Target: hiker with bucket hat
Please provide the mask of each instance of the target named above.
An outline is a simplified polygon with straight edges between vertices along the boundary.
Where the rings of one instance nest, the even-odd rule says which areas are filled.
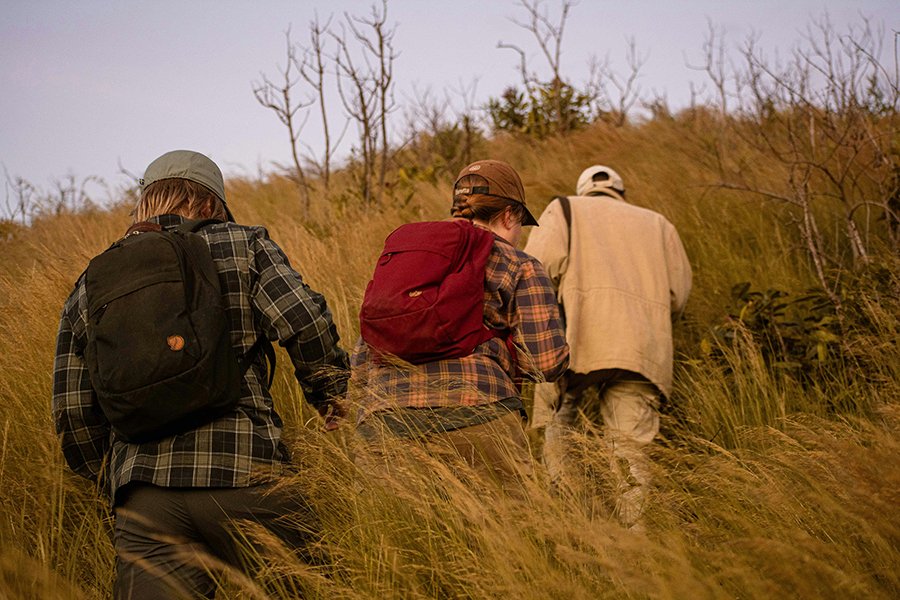
[[[95,482],[111,502],[115,518],[114,541],[116,556],[115,598],[213,597],[216,588],[209,569],[221,564],[246,569],[249,559],[238,545],[234,519],[264,525],[309,561],[319,561],[316,515],[302,493],[275,485],[289,468],[289,454],[282,440],[282,423],[269,392],[274,366],[271,339],[286,348],[305,397],[332,427],[344,411],[340,400],[345,394],[349,366],[324,297],[307,286],[263,227],[236,224],[226,202],[223,177],[215,162],[198,152],[178,150],[161,155],[146,168],[132,226],[124,237],[93,259],[65,302],[60,320],[55,357],[52,410],[64,457],[73,471]],[[284,516],[302,521],[302,527],[281,522]],[[258,555],[265,550],[253,542]]]

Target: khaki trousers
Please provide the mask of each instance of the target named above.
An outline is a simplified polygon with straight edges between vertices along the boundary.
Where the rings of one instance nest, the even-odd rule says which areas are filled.
[[[636,525],[642,516],[651,478],[649,462],[643,450],[659,432],[659,391],[655,386],[638,375],[619,370],[605,370],[584,374],[570,373],[565,381],[565,389],[558,397],[558,403],[546,426],[543,460],[553,483],[558,486],[571,486],[580,466],[573,457],[573,438],[576,431],[585,429],[585,425],[603,426],[609,461],[609,471],[614,484],[613,512],[622,524],[628,526]],[[595,400],[588,392],[596,392]]]
[[[495,482],[508,492],[520,486],[521,477],[532,474],[531,454],[522,418],[518,413],[510,412],[509,414],[483,424],[459,429],[429,437],[425,446],[433,455],[451,458],[459,457],[482,476]]]
[[[429,455],[451,465],[461,460],[485,481],[493,482],[503,491],[512,495],[522,495],[522,478],[533,473],[531,453],[522,418],[518,412],[510,412],[503,416],[484,423],[440,433],[429,434],[419,438],[408,439],[394,436],[384,428],[379,429],[377,435],[369,434],[368,456],[357,460],[359,466],[377,477],[387,475],[402,476],[402,472],[390,464],[390,447],[407,443],[420,447]]]

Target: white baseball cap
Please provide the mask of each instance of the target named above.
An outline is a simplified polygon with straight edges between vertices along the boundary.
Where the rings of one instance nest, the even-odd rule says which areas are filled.
[[[576,195],[583,196],[590,195],[593,193],[604,193],[611,189],[619,195],[624,194],[625,190],[622,179],[616,171],[606,166],[600,165],[594,165],[584,170],[579,177],[576,186]]]

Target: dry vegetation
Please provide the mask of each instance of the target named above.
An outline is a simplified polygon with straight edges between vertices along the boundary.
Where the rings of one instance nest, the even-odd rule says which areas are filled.
[[[540,470],[523,484],[523,498],[507,499],[482,486],[462,467],[437,463],[413,451],[396,449],[393,472],[377,479],[360,472],[353,460],[365,452],[349,426],[332,436],[322,433],[313,412],[305,408],[283,358],[274,392],[295,449],[299,473],[289,484],[309,494],[325,520],[325,545],[335,565],[328,571],[311,570],[274,547],[266,570],[254,582],[226,572],[222,597],[415,598],[619,598],[897,597],[900,592],[900,483],[898,427],[900,417],[897,256],[881,253],[888,278],[876,287],[860,274],[844,273],[853,310],[842,339],[829,345],[830,361],[806,378],[773,367],[750,331],[700,350],[713,327],[725,321],[730,288],[738,280],[799,293],[817,282],[803,248],[783,209],[710,185],[718,176],[699,156],[697,138],[715,130],[713,116],[698,112],[636,126],[596,125],[586,131],[534,145],[503,137],[490,141],[485,155],[509,160],[523,174],[529,198],[539,212],[552,195],[570,190],[582,166],[598,162],[615,165],[628,183],[631,199],[666,214],[680,230],[695,270],[695,288],[686,317],[677,330],[677,388],[653,457],[657,475],[646,535],[635,535],[609,520],[603,507],[604,451],[595,437],[582,440],[585,473],[597,479],[592,492],[552,495]],[[1,243],[0,322],[0,597],[99,598],[109,595],[113,563],[108,511],[92,487],[66,470],[49,416],[52,357],[58,310],[85,262],[128,226],[127,208],[43,218]],[[231,181],[227,190],[239,221],[265,224],[309,283],[326,294],[347,348],[355,340],[361,295],[384,236],[404,220],[444,218],[448,207],[449,182],[416,185],[410,201],[379,210],[349,204],[314,205],[311,218],[302,222],[293,184],[273,176],[269,181]],[[773,162],[754,166],[760,175],[777,182],[782,166]]]
[[[221,597],[402,598],[897,598],[900,593],[900,211],[896,74],[878,64],[870,25],[838,37],[826,22],[819,24],[819,39],[779,68],[769,66],[750,40],[737,73],[726,72],[713,31],[706,44],[706,69],[722,101],[674,115],[658,101],[648,122],[627,123],[624,111],[579,112],[578,129],[474,136],[468,114],[448,119],[435,111],[431,125],[389,155],[374,145],[360,165],[300,173],[299,159],[287,177],[228,181],[229,204],[240,222],[265,225],[312,287],[326,294],[346,349],[357,339],[360,299],[385,235],[402,222],[446,217],[452,176],[470,157],[508,160],[522,174],[532,212],[539,213],[554,194],[571,193],[580,170],[595,162],[615,166],[626,182],[630,200],[665,214],[679,229],[694,269],[694,288],[685,317],[676,325],[676,387],[652,452],[656,474],[644,535],[623,529],[608,517],[608,461],[598,436],[585,435],[578,445],[584,484],[552,494],[539,467],[516,498],[502,497],[462,466],[437,462],[415,447],[386,448],[393,469],[376,478],[359,469],[368,452],[349,425],[329,435],[303,400],[283,355],[273,391],[297,464],[297,474],[286,484],[309,496],[324,520],[323,548],[333,558],[328,569],[309,569],[270,540],[265,570],[253,580],[225,571]],[[0,223],[0,598],[101,598],[110,596],[114,560],[108,507],[93,487],[66,470],[50,419],[51,368],[59,309],[87,261],[120,235],[130,222],[126,205],[102,211],[63,195],[52,211],[39,212],[30,224]],[[534,102],[559,102],[564,82],[524,79],[532,104],[494,107],[512,117],[555,118],[564,112],[557,104],[535,107]],[[530,431],[537,457],[543,433]]]

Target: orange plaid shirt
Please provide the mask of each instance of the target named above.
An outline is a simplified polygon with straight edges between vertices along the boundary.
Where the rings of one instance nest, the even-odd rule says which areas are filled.
[[[418,365],[381,364],[371,359],[369,348],[360,337],[351,358],[351,381],[360,405],[359,422],[373,412],[406,407],[482,406],[518,396],[519,392],[514,380],[518,376],[534,381],[554,381],[565,372],[569,361],[569,351],[559,313],[555,291],[540,262],[497,237],[485,268],[484,323],[491,328],[511,331],[517,355],[518,372],[503,338],[493,338],[479,345],[472,354],[461,358],[440,360]]]

